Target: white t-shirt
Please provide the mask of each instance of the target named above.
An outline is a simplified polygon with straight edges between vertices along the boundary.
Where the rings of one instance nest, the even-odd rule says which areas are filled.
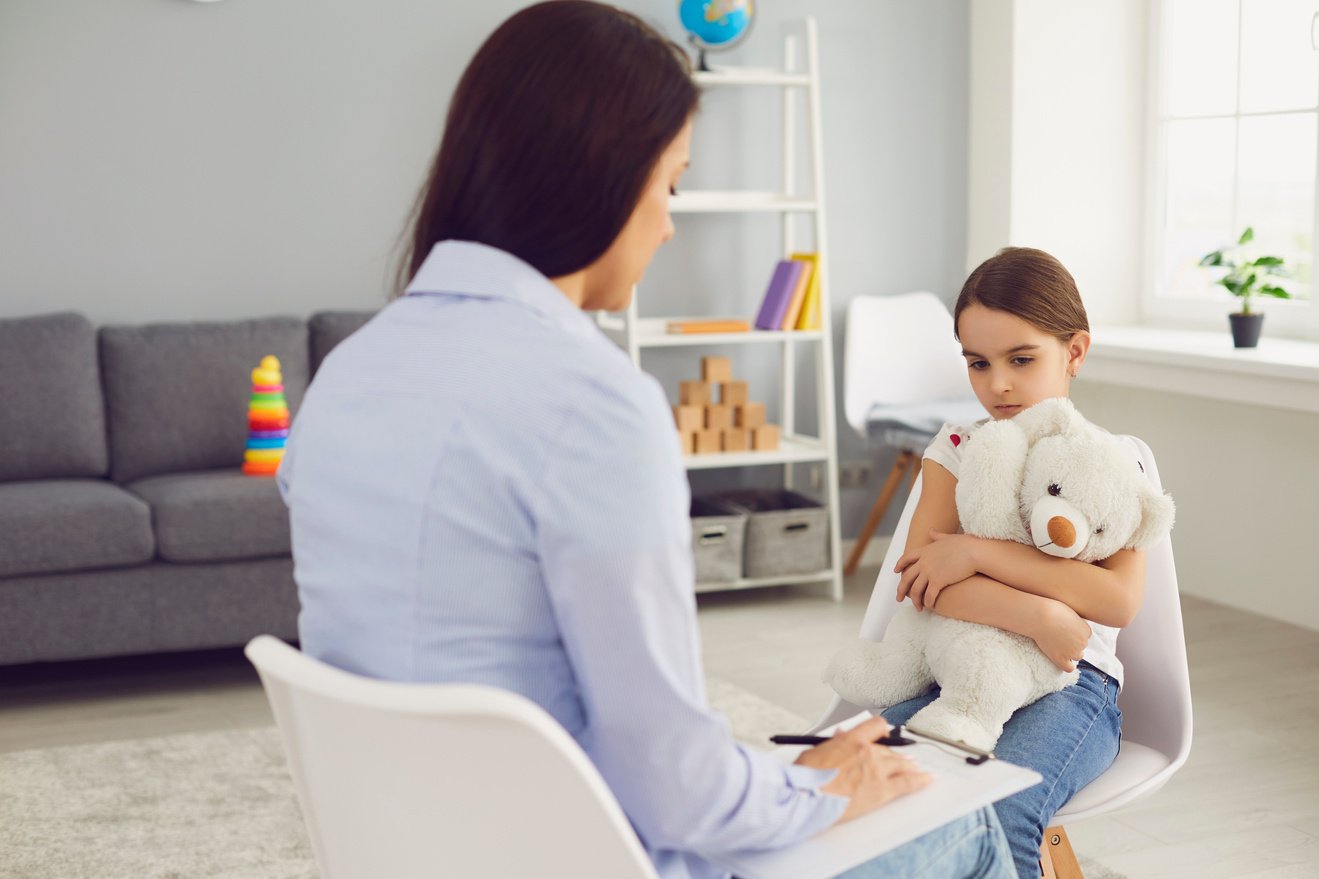
[[[945,424],[922,456],[939,464],[955,477],[959,477],[960,465],[964,445],[973,429],[989,420],[986,419],[968,427],[960,425]],[[1084,654],[1084,659],[1097,668],[1113,677],[1120,687],[1123,679],[1123,667],[1116,655],[1116,641],[1120,629],[1089,622],[1092,632]]]

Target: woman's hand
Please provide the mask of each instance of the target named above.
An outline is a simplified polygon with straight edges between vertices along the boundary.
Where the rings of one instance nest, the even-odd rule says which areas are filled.
[[[796,759],[795,763],[819,769],[837,769],[839,774],[821,789],[827,793],[849,798],[849,803],[838,822],[850,820],[870,812],[892,800],[927,786],[933,780],[930,775],[918,769],[910,759],[873,742],[887,733],[889,726],[882,717],[874,717],[846,731],[841,731],[827,741],[805,751]]]
[[[1072,672],[1083,655],[1092,633],[1089,624],[1067,605],[1054,599],[1048,599],[1041,606],[1041,611],[1034,627],[1035,631],[1031,636],[1041,651],[1063,672]]]
[[[935,607],[940,592],[948,586],[966,579],[977,573],[974,555],[975,537],[963,534],[950,534],[931,529],[929,533],[931,542],[901,556],[894,569],[902,575],[897,588],[896,600],[900,602],[909,596],[916,611]]]

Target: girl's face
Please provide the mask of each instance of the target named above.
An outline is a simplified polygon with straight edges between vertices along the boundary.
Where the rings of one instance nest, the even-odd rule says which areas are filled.
[[[669,199],[690,162],[690,148],[692,125],[690,118],[674,140],[667,146],[653,169],[639,200],[627,222],[605,253],[587,269],[581,308],[617,311],[627,308],[634,287],[640,280],[659,247],[674,236],[674,228],[669,211]]]
[[[984,408],[995,419],[1010,418],[1022,410],[1048,398],[1068,396],[1070,381],[1077,373],[1086,356],[1090,341],[1089,334],[1081,332],[1064,341],[1037,328],[1025,320],[1007,312],[973,304],[963,310],[958,320],[958,328],[972,388]]]

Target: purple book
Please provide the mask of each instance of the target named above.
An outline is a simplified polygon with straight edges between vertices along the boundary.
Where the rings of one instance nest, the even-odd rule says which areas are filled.
[[[800,275],[804,267],[804,263],[796,260],[780,260],[775,267],[755,322],[755,328],[767,330],[779,330],[794,293]]]

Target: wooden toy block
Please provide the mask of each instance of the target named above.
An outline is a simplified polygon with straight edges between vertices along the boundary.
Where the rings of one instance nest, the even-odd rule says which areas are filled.
[[[696,436],[696,431],[692,430],[679,430],[678,432],[682,454],[687,455],[694,454],[695,450]]]
[[[695,454],[717,453],[721,451],[721,434],[720,430],[714,429],[705,429],[695,432]]]
[[[740,452],[750,450],[750,440],[749,433],[746,429],[734,427],[722,429],[722,447],[724,452]]]
[[[773,451],[779,449],[780,431],[777,425],[765,424],[752,429],[752,449],[756,451]]]
[[[738,427],[750,429],[760,427],[766,423],[765,403],[748,402],[734,407],[734,424]]]
[[[680,385],[680,405],[687,406],[704,406],[712,402],[712,385],[704,381],[682,381]]]
[[[720,430],[733,427],[733,407],[725,405],[712,404],[704,407],[705,419],[704,428]]]
[[[706,426],[704,422],[705,418],[703,407],[692,405],[680,405],[672,407],[676,426],[679,432],[687,433],[702,429]]]
[[[702,358],[702,380],[711,383],[727,382],[732,380],[732,372],[731,361],[728,357],[707,356]]]
[[[740,405],[748,402],[748,384],[744,381],[727,381],[719,383],[720,393],[720,403],[726,405]]]

